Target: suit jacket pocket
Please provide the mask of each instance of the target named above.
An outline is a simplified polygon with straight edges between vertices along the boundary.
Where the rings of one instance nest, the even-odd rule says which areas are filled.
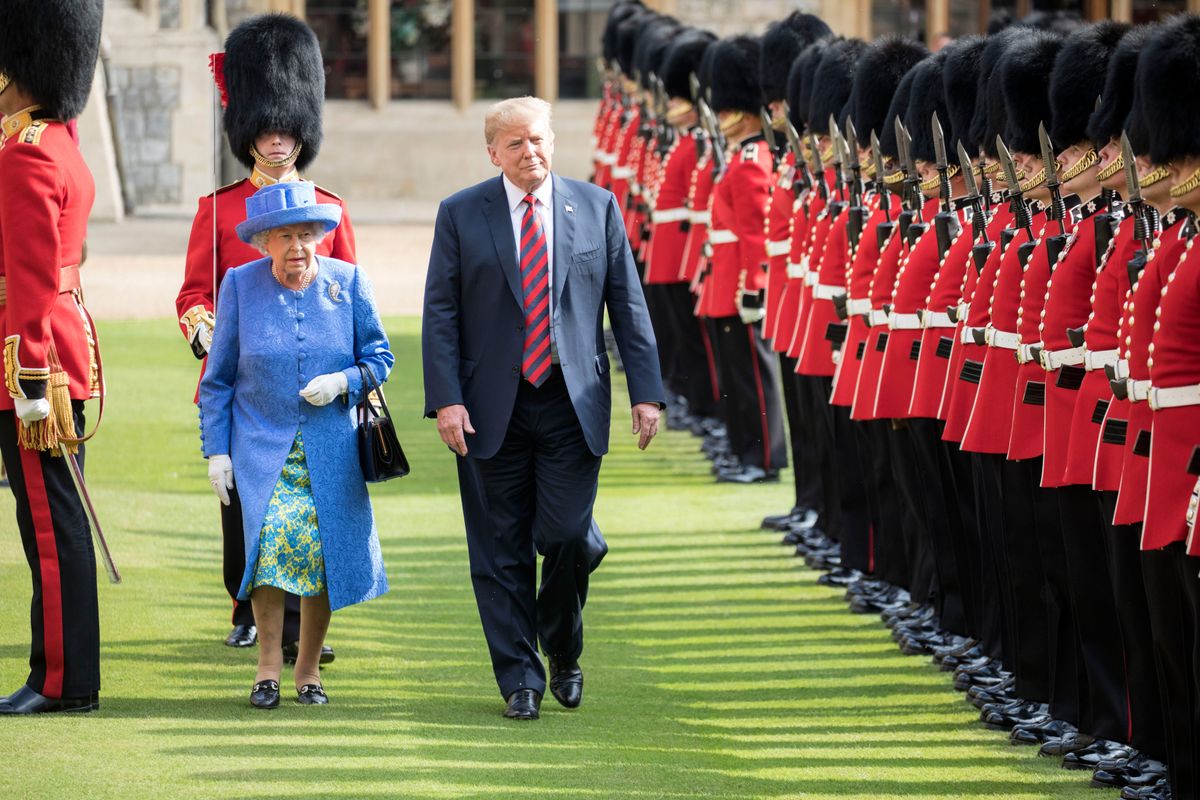
[[[603,245],[587,243],[582,243],[579,248],[572,252],[571,259],[575,264],[583,264],[600,258],[604,253]]]
[[[597,354],[594,358],[596,371],[598,375],[603,375],[609,372],[610,366],[609,359],[607,353],[600,354]]]
[[[460,359],[459,370],[459,375],[460,379],[465,380],[470,378],[474,371],[476,366],[476,361],[468,359]]]

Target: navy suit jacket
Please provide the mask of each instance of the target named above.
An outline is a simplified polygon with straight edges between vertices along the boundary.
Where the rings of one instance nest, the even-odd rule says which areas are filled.
[[[489,458],[502,446],[520,382],[524,339],[524,317],[517,248],[501,176],[458,192],[440,203],[425,289],[422,340],[426,416],[433,417],[441,406],[465,404],[476,434],[465,436],[470,457]],[[565,382],[590,451],[597,456],[607,453],[611,413],[610,366],[603,335],[605,309],[625,368],[631,403],[665,403],[655,339],[623,222],[614,195],[594,185],[553,175],[553,332]]]

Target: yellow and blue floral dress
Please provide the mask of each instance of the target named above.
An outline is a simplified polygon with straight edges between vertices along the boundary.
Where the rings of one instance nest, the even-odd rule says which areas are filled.
[[[251,587],[272,586],[300,596],[316,596],[326,592],[325,567],[316,511],[301,433],[297,431],[282,471],[269,502],[259,540],[259,554]]]

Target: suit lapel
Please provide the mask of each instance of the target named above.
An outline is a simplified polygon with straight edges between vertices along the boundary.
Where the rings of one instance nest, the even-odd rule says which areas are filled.
[[[517,245],[513,233],[510,210],[507,206],[507,196],[504,190],[502,179],[498,177],[494,184],[495,188],[488,199],[485,209],[485,215],[488,221],[502,270],[518,306],[523,308],[523,294],[521,288],[519,268],[516,250]]]
[[[553,294],[554,316],[558,319],[562,293],[566,283],[567,275],[571,267],[576,218],[575,204],[573,200],[573,194],[567,184],[556,175],[553,175],[554,262],[553,266],[554,278]],[[570,212],[565,210],[571,208]]]

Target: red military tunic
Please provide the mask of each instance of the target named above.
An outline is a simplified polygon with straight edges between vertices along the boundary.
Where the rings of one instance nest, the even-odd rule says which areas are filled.
[[[798,355],[799,347],[797,332],[800,328],[800,321],[811,294],[806,278],[811,260],[818,257],[817,240],[828,233],[828,225],[822,223],[827,203],[827,199],[815,184],[794,207],[792,235],[787,266],[787,277],[780,303],[779,318],[776,326],[774,349],[793,358]]]
[[[809,290],[804,316],[798,320],[797,335],[798,359],[797,372],[804,375],[832,377],[835,372],[831,334],[840,323],[832,298],[845,292],[845,272],[850,253],[847,232],[847,212],[845,208],[834,218],[827,207],[826,219],[827,225],[819,260],[810,259]]]
[[[637,254],[641,245],[641,226],[644,182],[648,164],[651,160],[652,143],[640,135],[636,135],[629,153],[628,166],[630,172],[627,198],[623,205],[623,217],[632,251]]]
[[[612,168],[616,164],[617,152],[621,130],[621,118],[623,109],[619,99],[615,99],[605,116],[597,147],[596,158],[597,165],[594,180],[597,185],[612,190]]]
[[[890,300],[896,272],[907,246],[896,227],[875,263],[866,295],[862,317],[866,333],[863,343],[855,345],[854,357],[858,357],[859,362],[851,405],[851,419],[858,420],[874,419],[874,401],[878,386],[878,376],[886,343],[886,314],[882,306]]]
[[[214,311],[214,300],[221,281],[228,270],[263,257],[257,249],[237,238],[236,226],[246,219],[245,200],[261,187],[276,182],[256,169],[250,177],[224,187],[213,194],[200,199],[191,232],[185,264],[184,280],[176,299],[176,307],[180,326],[186,339],[191,343],[197,323],[204,322],[211,327]],[[328,233],[317,247],[317,254],[356,264],[354,229],[341,198],[318,187],[316,191],[318,202],[342,206],[343,211],[340,225]]]
[[[630,185],[636,165],[632,160],[633,149],[640,138],[637,134],[640,127],[640,108],[635,106],[628,119],[621,127],[616,139],[614,163],[611,168],[611,190],[616,197],[620,209],[626,209],[629,198]]]
[[[887,212],[878,207],[878,196],[872,204],[875,209],[865,225],[858,249],[854,254],[847,275],[847,304],[848,324],[847,337],[835,372],[831,404],[843,407],[852,407],[858,376],[865,350],[869,330],[864,316],[870,309],[870,284],[880,257],[877,227],[887,221],[889,214],[893,222],[897,214],[897,203],[893,202],[893,208]]]
[[[1025,397],[1017,397],[1017,383],[1019,367],[1014,355],[1017,337],[1016,327],[1020,298],[1020,282],[1025,270],[1019,259],[1022,244],[1029,240],[1027,231],[1021,230],[1002,256],[991,286],[988,316],[985,332],[987,343],[983,361],[981,377],[963,439],[963,449],[973,452],[1008,454],[1011,436],[1014,404],[1026,401]],[[1045,216],[1039,212],[1034,214],[1031,228],[1039,237],[1045,225]],[[1035,258],[1043,248],[1037,247],[1029,259]],[[980,298],[978,287],[971,309]]]
[[[1042,366],[1047,372],[1047,402],[1045,408],[1043,445],[1044,457],[1041,485],[1047,487],[1070,485],[1066,479],[1068,464],[1073,459],[1091,463],[1094,458],[1096,436],[1107,406],[1107,400],[1099,407],[1083,393],[1083,386],[1092,372],[1104,376],[1103,367],[1084,348],[1076,348],[1068,337],[1067,330],[1082,328],[1087,322],[1092,303],[1091,299],[1097,264],[1095,229],[1098,214],[1104,210],[1103,202],[1096,197],[1070,211],[1075,224],[1068,246],[1055,267],[1046,291],[1039,333],[1043,347]],[[1090,406],[1086,411],[1096,422],[1087,421],[1095,429],[1091,441],[1080,442],[1080,452],[1074,455],[1071,450],[1072,431],[1081,404]],[[1090,484],[1090,478],[1077,483]]]
[[[875,398],[874,416],[878,418],[908,418],[915,387],[916,373],[923,333],[921,316],[939,268],[938,245],[934,217],[941,207],[937,200],[926,201],[924,219],[929,222],[929,228],[917,241],[900,263],[888,314],[888,337],[880,369]]]
[[[937,275],[920,308],[922,329],[915,377],[908,416],[923,418],[940,418],[941,402],[953,350],[955,325],[946,309],[959,304],[967,270],[974,271],[971,250],[974,243],[970,217],[970,207],[958,211],[961,228],[937,270]]]
[[[1144,516],[1143,545],[1160,546],[1187,538],[1188,553],[1195,556],[1200,550],[1200,541],[1188,535],[1187,515],[1189,502],[1200,475],[1200,330],[1200,253],[1194,246],[1194,239],[1188,239],[1183,257],[1163,289],[1150,351],[1149,365],[1152,385],[1152,439]]]
[[[49,376],[57,360],[68,378],[70,396],[74,401],[99,397],[103,390],[98,370],[95,332],[83,306],[79,280],[87,222],[95,196],[94,180],[65,124],[54,120],[35,120],[37,107],[4,118],[0,151],[0,321],[6,391],[0,394],[0,410],[14,410],[13,398],[36,399],[47,397]]]
[[[1177,209],[1163,216],[1162,229],[1147,257],[1147,263],[1129,297],[1122,325],[1123,332],[1122,347],[1124,358],[1128,365],[1128,384],[1131,404],[1118,498],[1114,515],[1114,524],[1135,524],[1143,521],[1151,440],[1152,410],[1146,401],[1150,384],[1149,352],[1162,290],[1184,252],[1187,240],[1182,236],[1188,214]],[[1168,543],[1146,538],[1143,530],[1142,549],[1157,549]]]
[[[714,181],[711,142],[705,152],[699,159],[692,175],[688,204],[689,212],[689,227],[685,241],[683,261],[681,265],[681,277],[691,284],[697,281],[702,269],[707,269],[707,257],[705,253],[711,217],[712,190]],[[702,286],[696,292],[702,295]]]
[[[709,238],[712,248],[712,273],[705,282],[703,307],[707,316],[718,318],[738,315],[737,299],[740,288],[753,292],[764,288],[766,280],[765,219],[771,188],[771,155],[761,133],[741,143],[738,154],[731,159],[721,180],[715,185],[713,193],[713,220]]]
[[[774,339],[785,285],[787,281],[787,266],[793,232],[794,208],[797,196],[793,190],[795,170],[794,154],[789,151],[779,163],[775,176],[775,186],[770,199],[766,223],[766,254],[768,267],[765,298],[765,313],[763,323],[763,338],[769,341]]]
[[[678,137],[667,154],[663,167],[663,177],[659,184],[655,206],[651,216],[651,228],[650,247],[646,262],[645,283],[650,284],[664,284],[677,283],[684,279],[681,272],[687,235],[687,224],[690,214],[688,202],[697,160],[696,141],[692,133]]]
[[[1115,233],[1107,255],[1094,283],[1092,312],[1085,335],[1085,344],[1089,351],[1110,354],[1115,361],[1114,368],[1121,364],[1127,375],[1127,363],[1121,357],[1120,337],[1125,306],[1132,289],[1127,265],[1140,246],[1133,237],[1134,221],[1127,215]],[[1119,490],[1131,405],[1127,399],[1118,399],[1114,396],[1106,369],[1087,375],[1081,391],[1099,401],[1107,399],[1108,405],[1100,428],[1099,439],[1091,447],[1093,463],[1088,466],[1086,474],[1095,490],[1115,492]],[[1082,468],[1072,460],[1068,466],[1068,484],[1075,481],[1075,471]],[[1086,442],[1090,437],[1085,433],[1079,434],[1079,424],[1072,424],[1072,446],[1080,434]],[[1103,375],[1103,384],[1098,383]]]

